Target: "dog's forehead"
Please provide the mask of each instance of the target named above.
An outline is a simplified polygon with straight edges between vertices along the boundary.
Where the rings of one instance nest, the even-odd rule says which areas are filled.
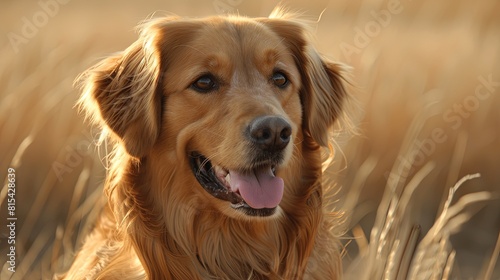
[[[253,19],[248,18],[228,17],[206,18],[193,39],[193,46],[204,46],[201,53],[206,57],[217,57],[233,61],[245,59],[253,59],[253,62],[275,64],[279,57],[287,55],[288,51],[283,39],[271,30],[264,24]]]

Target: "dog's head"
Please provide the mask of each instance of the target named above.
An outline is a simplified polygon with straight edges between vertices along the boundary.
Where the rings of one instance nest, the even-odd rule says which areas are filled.
[[[346,95],[338,65],[322,58],[310,44],[303,24],[292,19],[278,18],[251,19],[238,17],[213,17],[205,19],[162,18],[152,20],[142,26],[140,38],[125,51],[103,61],[83,74],[84,91],[80,102],[98,121],[110,130],[129,155],[147,163],[153,175],[148,175],[148,182],[156,182],[169,199],[184,199],[195,196],[199,203],[208,203],[227,215],[270,216],[276,213],[289,182],[300,186],[300,182],[290,182],[285,178],[291,171],[291,164],[302,160],[304,140],[324,147],[329,143],[328,132],[339,114],[342,101]],[[163,191],[164,187],[177,189]],[[176,185],[169,185],[174,180]]]

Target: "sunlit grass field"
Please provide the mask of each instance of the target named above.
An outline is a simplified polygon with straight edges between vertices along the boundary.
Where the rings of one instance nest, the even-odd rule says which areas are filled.
[[[346,211],[338,232],[343,231],[345,277],[352,279],[499,279],[500,193],[500,2],[495,0],[467,1],[356,0],[352,1],[296,1],[281,2],[292,10],[301,12],[305,18],[316,21],[316,46],[327,57],[352,67],[349,76],[352,99],[346,106],[354,129],[341,122],[334,136],[335,157],[326,169],[325,184],[330,188],[329,205],[333,211]],[[105,148],[95,148],[98,130],[86,125],[74,105],[79,94],[72,84],[77,75],[110,53],[122,50],[135,40],[134,25],[148,17],[175,14],[191,17],[221,14],[228,12],[251,16],[267,16],[279,1],[222,0],[194,1],[90,1],[64,0],[19,1],[8,0],[0,2],[0,181],[0,279],[50,279],[54,273],[67,269],[104,201],[100,189],[105,176]],[[15,171],[15,196],[8,189],[9,167]],[[9,240],[15,239],[15,274],[10,271],[11,250]],[[7,227],[13,220],[16,224],[13,233]]]

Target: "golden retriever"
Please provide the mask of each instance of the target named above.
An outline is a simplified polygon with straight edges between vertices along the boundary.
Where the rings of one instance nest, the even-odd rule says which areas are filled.
[[[346,93],[340,65],[326,60],[311,46],[307,24],[278,10],[268,18],[249,18],[237,16],[219,16],[197,19],[171,17],[152,19],[141,25],[139,39],[123,52],[105,59],[85,72],[78,80],[83,91],[79,104],[100,125],[115,145],[104,188],[108,204],[70,269],[62,279],[338,279],[341,274],[341,261],[338,237],[334,235],[335,220],[325,210],[322,180],[323,147],[329,147],[331,127],[339,116]]]

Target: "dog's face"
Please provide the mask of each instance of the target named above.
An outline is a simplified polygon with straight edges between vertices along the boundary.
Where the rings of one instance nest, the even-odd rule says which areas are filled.
[[[190,204],[201,203],[233,217],[263,217],[275,215],[287,188],[300,187],[300,182],[292,182],[286,178],[296,161],[301,161],[302,143],[306,137],[321,145],[327,144],[328,130],[338,115],[341,101],[345,94],[340,78],[338,65],[323,60],[309,45],[300,24],[285,19],[256,19],[215,17],[201,20],[159,19],[146,25],[139,40],[122,54],[108,59],[90,71],[86,92],[81,99],[85,102],[92,101],[100,120],[111,129],[131,156],[147,160],[150,168],[149,180],[169,190],[157,192],[159,196],[167,196],[166,200],[191,200]],[[172,177],[180,178],[177,183],[167,186]]]
[[[246,213],[247,215],[266,216],[273,214],[281,200],[284,189],[283,179],[277,176],[290,158],[298,131],[301,126],[302,111],[299,94],[301,79],[292,54],[279,37],[254,22],[240,21],[234,22],[214,21],[209,25],[201,25],[197,30],[193,30],[193,38],[187,42],[188,47],[178,49],[170,59],[172,65],[166,70],[164,83],[166,98],[165,115],[163,119],[165,133],[160,138],[177,135],[175,141],[167,141],[162,147],[176,147],[178,156],[188,156],[193,175],[209,195],[224,202],[219,208]]]

